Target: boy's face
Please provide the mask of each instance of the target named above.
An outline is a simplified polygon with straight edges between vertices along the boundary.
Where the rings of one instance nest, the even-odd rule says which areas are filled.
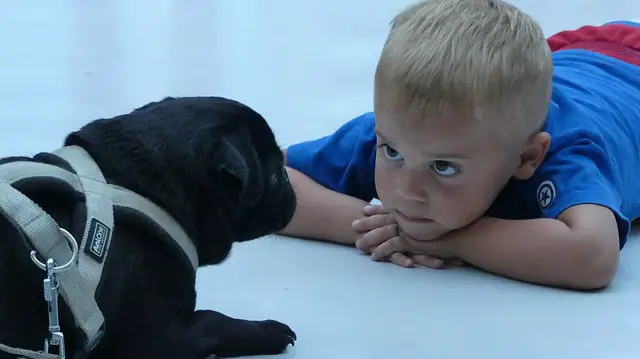
[[[380,200],[394,215],[400,227],[409,235],[417,239],[426,240],[434,239],[448,232],[465,226],[482,216],[521,163],[518,151],[506,144],[495,128],[495,121],[466,121],[454,118],[426,118],[422,115],[387,107],[377,99],[375,107],[377,143],[375,179]]]

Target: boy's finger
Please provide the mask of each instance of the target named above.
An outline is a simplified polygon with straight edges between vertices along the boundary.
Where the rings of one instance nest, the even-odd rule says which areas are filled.
[[[446,266],[457,267],[462,267],[466,266],[466,263],[464,261],[457,259],[446,260]]]
[[[363,232],[371,230],[389,225],[396,225],[395,219],[391,215],[387,213],[388,214],[380,214],[374,215],[356,220],[352,224],[352,229],[357,232]]]
[[[361,250],[366,252],[370,252],[372,248],[379,246],[390,240],[398,235],[398,227],[395,223],[394,225],[387,225],[382,227],[376,228],[366,233],[360,238],[355,243],[356,247]],[[389,256],[393,251],[388,254]]]
[[[415,264],[419,265],[433,269],[441,269],[445,267],[445,263],[442,259],[427,255],[423,254],[416,254],[411,256],[412,259]]]
[[[373,204],[365,206],[363,211],[365,215],[369,216],[379,214],[388,214],[389,212],[381,205],[374,205]]]
[[[398,252],[402,253],[407,250],[406,241],[401,237],[394,237],[385,241],[377,246],[372,252],[371,257],[374,260],[378,260],[382,258],[386,258],[390,257],[393,253]]]
[[[399,252],[395,252],[389,257],[389,261],[399,266],[407,268],[410,268],[414,266],[414,262],[412,259],[405,255]]]

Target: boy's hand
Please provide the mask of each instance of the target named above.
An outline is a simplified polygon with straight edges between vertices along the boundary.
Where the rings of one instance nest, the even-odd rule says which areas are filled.
[[[446,237],[439,239],[427,241],[420,241],[405,234],[400,231],[400,235],[379,245],[372,251],[371,256],[373,260],[381,260],[392,255],[399,252],[410,254],[410,258],[417,264],[431,268],[438,269],[448,266],[455,266],[457,267],[464,266],[464,262],[458,259],[455,253],[455,243],[452,241],[447,241]]]
[[[365,253],[372,254],[381,245],[385,243],[394,243],[401,240],[398,224],[392,214],[381,205],[369,205],[364,208],[364,213],[366,217],[353,222],[352,227],[358,234],[355,243],[356,247]],[[438,258],[422,254],[415,256],[408,256],[402,253],[405,251],[394,251],[381,258],[403,267],[413,267],[415,263],[432,268],[440,268],[444,267],[444,261]],[[382,250],[393,248],[391,245],[386,245]]]

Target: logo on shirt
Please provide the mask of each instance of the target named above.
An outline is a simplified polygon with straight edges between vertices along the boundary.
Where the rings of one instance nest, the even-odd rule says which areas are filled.
[[[539,206],[544,210],[544,209],[548,208],[556,196],[556,189],[553,183],[548,180],[544,180],[539,186],[537,190],[537,198]]]

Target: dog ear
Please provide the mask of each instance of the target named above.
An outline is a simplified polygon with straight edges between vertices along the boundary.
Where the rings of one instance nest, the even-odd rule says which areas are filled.
[[[219,150],[221,159],[218,165],[218,170],[224,170],[238,179],[242,185],[242,189],[239,198],[240,204],[246,206],[252,206],[258,203],[264,194],[264,184],[262,178],[262,167],[255,148],[245,136],[234,135],[228,135],[221,139]]]

